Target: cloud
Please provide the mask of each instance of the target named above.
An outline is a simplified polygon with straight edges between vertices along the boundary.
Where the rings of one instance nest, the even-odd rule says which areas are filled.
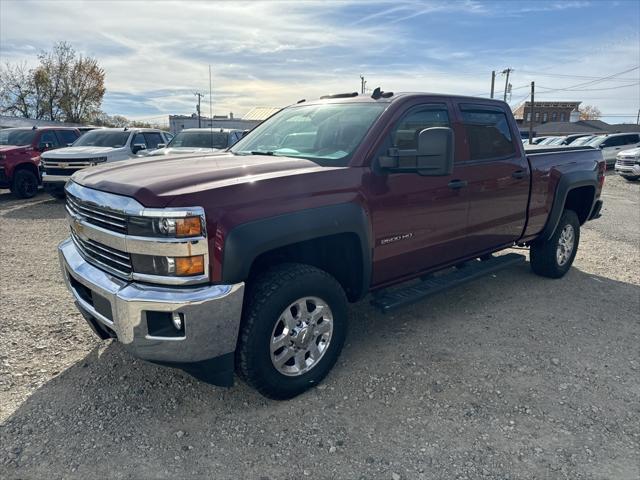
[[[107,72],[107,93],[104,106],[108,113],[144,117],[194,112],[195,92],[208,93],[208,65],[212,65],[214,112],[242,114],[254,106],[283,106],[303,98],[359,89],[359,74],[366,75],[369,87],[380,85],[386,90],[437,91],[465,94],[487,93],[491,70],[513,67],[513,87],[527,86],[536,75],[524,72],[548,72],[594,76],[622,70],[638,55],[639,5],[626,4],[627,14],[609,18],[604,29],[599,6],[582,1],[525,3],[521,2],[438,1],[366,2],[248,2],[38,1],[1,1],[0,6],[0,53],[3,62],[35,61],[37,52],[65,39],[79,51],[96,57]],[[596,98],[601,111],[638,110],[638,92],[631,90],[613,90],[610,96],[602,92],[565,92],[581,98]],[[543,86],[560,87],[578,83],[570,78],[544,77],[538,79]],[[517,93],[526,94],[525,88],[514,90],[514,101]],[[523,14],[537,7],[537,15]],[[208,100],[202,110],[208,111]]]

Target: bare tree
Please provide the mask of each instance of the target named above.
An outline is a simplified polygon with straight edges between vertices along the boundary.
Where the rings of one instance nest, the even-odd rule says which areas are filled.
[[[41,118],[40,100],[38,91],[33,80],[33,72],[27,67],[26,63],[13,65],[6,63],[0,70],[0,112],[27,118]]]
[[[581,106],[580,110],[580,120],[595,120],[601,117],[601,111],[597,107],[590,105],[586,105],[582,107]]]
[[[65,85],[76,60],[76,53],[72,46],[64,41],[56,44],[51,52],[43,52],[38,56],[40,63],[34,73],[34,82],[42,96],[43,100],[44,115],[46,119],[57,121],[62,120],[63,116],[62,105]]]
[[[104,71],[98,64],[95,58],[79,56],[68,71],[64,81],[62,97],[60,104],[62,110],[66,121],[78,123],[86,121],[90,118],[94,117],[99,110],[105,91],[104,81],[105,75]]]

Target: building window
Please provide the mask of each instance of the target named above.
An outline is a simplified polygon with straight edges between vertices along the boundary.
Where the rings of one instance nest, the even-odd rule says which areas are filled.
[[[543,122],[547,122],[548,120],[548,114],[545,112],[543,115]]]
[[[561,113],[560,116],[560,121],[563,122],[564,122],[566,117],[565,118],[565,113]]]
[[[538,112],[536,112],[535,117],[536,122],[540,121],[540,113]]]
[[[531,113],[529,113],[531,112],[527,113],[526,117],[526,121],[529,122],[531,121]]]
[[[553,122],[557,121],[557,116],[558,116],[557,112],[553,112],[552,115],[552,121],[555,121]]]

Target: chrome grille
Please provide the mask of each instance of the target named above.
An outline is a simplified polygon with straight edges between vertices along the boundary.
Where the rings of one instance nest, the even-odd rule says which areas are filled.
[[[79,217],[92,224],[103,228],[123,234],[127,232],[127,218],[125,214],[112,210],[100,207],[88,202],[83,201],[72,195],[67,192],[67,207],[70,213],[74,216]]]
[[[618,158],[617,163],[621,165],[628,166],[633,166],[634,164],[637,160],[634,158]]]
[[[91,239],[83,240],[71,229],[71,237],[76,247],[80,253],[88,262],[104,269],[115,275],[125,278],[130,278],[132,271],[132,267],[130,254],[104,245]]]

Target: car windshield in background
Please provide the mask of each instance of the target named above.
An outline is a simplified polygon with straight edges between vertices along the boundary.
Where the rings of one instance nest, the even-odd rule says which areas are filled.
[[[36,131],[31,129],[7,129],[3,130],[0,130],[0,145],[14,145],[18,146],[29,145],[31,144],[35,135]]]
[[[130,132],[128,131],[116,131],[94,130],[88,132],[79,138],[73,145],[74,147],[79,146],[88,146],[103,147],[120,148],[126,145]]]
[[[595,138],[596,137],[590,136],[586,136],[584,137],[580,137],[569,144],[572,146],[579,146],[587,144],[589,142]]]
[[[587,142],[586,141],[585,145],[592,146],[597,146],[608,138],[609,137],[603,136],[595,136]]]
[[[169,148],[178,148],[182,147],[197,148],[209,148],[220,149],[227,148],[228,144],[228,133],[222,132],[213,132],[206,130],[208,131],[182,131],[177,134],[168,145]]]
[[[295,157],[313,160],[327,160],[334,164],[343,164],[351,155],[373,123],[388,105],[386,104],[349,103],[351,104],[334,104],[304,105],[293,107],[283,110],[256,128],[248,135],[231,148],[232,153],[243,155],[254,154]]]

